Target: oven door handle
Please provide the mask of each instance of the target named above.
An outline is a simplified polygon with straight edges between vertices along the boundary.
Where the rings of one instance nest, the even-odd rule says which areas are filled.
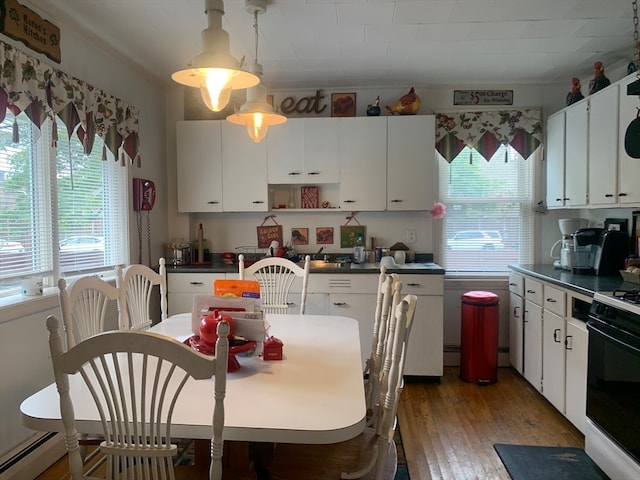
[[[603,336],[612,342],[620,346],[637,354],[640,354],[640,348],[639,348],[624,341],[616,335],[612,335],[608,330],[613,330],[618,331],[626,336],[629,336],[625,332],[615,327],[609,326],[603,326],[602,324],[589,320],[587,323],[588,330],[592,330],[596,333]]]

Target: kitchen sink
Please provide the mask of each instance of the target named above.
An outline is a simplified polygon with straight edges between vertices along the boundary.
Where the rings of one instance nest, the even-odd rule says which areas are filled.
[[[323,260],[310,260],[310,270],[327,269],[348,268],[352,265],[350,263],[330,261],[326,262]],[[304,266],[304,262],[300,262],[300,266]]]

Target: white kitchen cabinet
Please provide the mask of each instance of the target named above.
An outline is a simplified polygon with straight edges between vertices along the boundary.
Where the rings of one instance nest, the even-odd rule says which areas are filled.
[[[588,146],[588,102],[586,99],[566,108],[565,143],[565,206],[583,206],[587,204]]]
[[[269,184],[313,184],[338,183],[340,173],[338,151],[339,121],[332,118],[295,118],[289,120],[284,124],[270,130],[267,139],[268,179]]]
[[[543,394],[552,405],[560,412],[564,412],[565,406],[565,349],[564,345],[565,335],[565,318],[551,312],[545,310],[543,324]]]
[[[618,85],[613,84],[589,97],[588,156],[588,197],[589,205],[606,207],[618,203],[617,183],[618,177],[617,171],[618,159],[618,124],[619,120],[618,97]]]
[[[371,350],[373,334],[373,327],[376,304],[376,293],[369,294],[330,293],[329,298],[329,314],[343,316],[358,320],[359,327],[360,341],[362,362],[363,370],[367,359],[371,355]]]
[[[523,328],[524,330],[524,343],[523,372],[524,376],[538,391],[542,391],[542,370],[543,364],[542,359],[543,319],[542,315],[543,305],[543,283],[525,276],[524,281],[524,288],[525,300]]]
[[[625,149],[625,133],[630,123],[638,117],[638,109],[640,106],[637,96],[627,96],[627,85],[637,80],[635,72],[621,81],[619,89],[619,116],[618,155],[618,177],[619,181],[618,192],[618,201],[620,206],[636,205],[640,204],[640,160],[629,156]]]
[[[509,357],[511,365],[521,374],[523,374],[524,332],[524,277],[514,272],[510,272],[509,279],[510,303],[509,330]]]
[[[352,118],[340,118],[339,152],[340,172],[340,208],[345,211],[382,211],[386,210],[387,140],[387,117],[354,117]]]
[[[223,210],[227,212],[237,212],[268,211],[267,161],[266,146],[265,141],[258,143],[252,142],[248,137],[245,129],[225,121],[221,123],[222,144]]]
[[[387,118],[387,210],[394,211],[428,210],[432,207],[436,198],[437,180],[435,157],[435,115],[422,115],[420,116],[391,116]]]
[[[213,285],[215,280],[220,279],[225,279],[225,273],[173,273],[169,272],[167,275],[167,292],[168,314],[169,316],[181,313],[191,312],[193,307],[193,298],[194,294],[200,294],[211,295],[213,292]]]
[[[547,167],[547,203],[548,207],[563,207],[565,200],[565,112],[561,111],[553,115],[549,116],[547,124],[546,159]]]
[[[588,332],[584,321],[571,318],[567,320],[566,329],[566,342],[565,357],[566,365],[565,374],[566,378],[565,397],[565,416],[583,433],[585,433],[586,427],[586,403],[587,381],[588,347]]]
[[[221,132],[220,121],[180,121],[176,123],[177,161],[177,200],[179,212],[221,212],[223,208]]]

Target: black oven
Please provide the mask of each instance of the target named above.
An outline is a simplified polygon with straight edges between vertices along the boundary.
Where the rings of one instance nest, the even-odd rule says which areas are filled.
[[[617,291],[612,295],[595,294],[587,325],[589,336],[587,380],[587,417],[616,444],[627,454],[640,464],[640,306],[629,303]]]

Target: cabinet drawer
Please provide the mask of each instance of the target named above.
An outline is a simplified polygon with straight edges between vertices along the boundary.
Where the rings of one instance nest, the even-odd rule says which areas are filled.
[[[524,278],[524,288],[525,298],[538,305],[541,306],[543,305],[543,283],[539,282],[528,277]]]
[[[566,294],[564,291],[545,284],[543,289],[544,293],[544,308],[562,317],[566,317]]]
[[[525,296],[524,295],[524,278],[522,275],[512,272],[511,272],[509,276],[509,291],[521,297]]]
[[[313,274],[309,275],[308,293],[368,293],[377,294],[379,274],[366,275],[360,274],[355,275],[345,274]]]
[[[213,294],[213,284],[216,279],[225,279],[225,273],[172,273],[167,275],[167,288],[168,292],[179,292],[203,294]]]
[[[444,294],[444,284],[442,275],[406,275],[400,274],[400,280],[403,286],[402,291],[403,296],[407,294],[440,296]]]

